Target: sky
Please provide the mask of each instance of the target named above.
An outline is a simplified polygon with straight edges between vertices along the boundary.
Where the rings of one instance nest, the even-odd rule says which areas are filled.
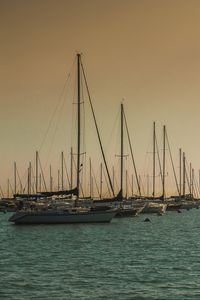
[[[0,186],[6,194],[8,177],[13,187],[13,164],[15,160],[21,178],[26,178],[29,161],[34,165],[35,150],[38,150],[45,175],[47,178],[50,163],[56,176],[60,163],[60,152],[65,151],[67,166],[70,159],[70,148],[75,142],[74,132],[75,94],[74,90],[76,69],[75,62],[77,52],[81,53],[98,124],[110,169],[116,165],[116,177],[118,177],[120,145],[119,119],[120,103],[123,101],[131,138],[136,166],[147,192],[147,174],[151,177],[152,167],[152,127],[155,120],[160,152],[162,149],[162,126],[166,125],[176,171],[179,172],[179,147],[185,152],[188,163],[192,163],[197,179],[200,166],[199,154],[200,150],[199,130],[200,126],[200,84],[200,2],[196,0],[43,0],[0,0],[0,135],[1,139],[0,154]],[[86,145],[87,160],[91,156],[94,173],[99,175],[100,154],[94,128],[89,113],[86,117],[87,132]],[[130,176],[133,171],[129,154],[125,164]],[[171,179],[171,172],[170,167],[166,172],[166,181]],[[170,193],[176,192],[172,183],[168,187]],[[85,102],[85,110],[90,111],[89,105]],[[127,155],[129,150],[125,148]]]

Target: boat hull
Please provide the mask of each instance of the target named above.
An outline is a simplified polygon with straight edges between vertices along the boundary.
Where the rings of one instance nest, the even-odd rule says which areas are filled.
[[[18,225],[19,224],[64,224],[85,223],[106,223],[110,222],[115,215],[116,214],[116,210],[111,210],[109,211],[93,211],[76,213],[60,212],[51,212],[53,213],[47,212],[18,212],[11,216],[9,220],[11,222],[13,222]]]

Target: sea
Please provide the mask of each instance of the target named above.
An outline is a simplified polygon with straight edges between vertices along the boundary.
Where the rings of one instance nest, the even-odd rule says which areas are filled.
[[[173,300],[200,299],[200,209],[193,209],[189,211],[182,209],[182,213],[168,212],[164,216],[148,215],[150,222],[143,222],[147,215],[141,215],[137,217],[121,218],[115,218],[108,224],[44,225],[13,225],[7,221],[12,213],[0,213],[0,299],[19,300],[39,299],[44,300],[60,300],[64,299],[75,300],[95,300],[100,299],[127,300],[131,299],[144,300]]]

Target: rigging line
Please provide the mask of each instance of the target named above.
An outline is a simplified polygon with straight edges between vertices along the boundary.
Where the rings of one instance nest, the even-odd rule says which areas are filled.
[[[139,194],[140,197],[141,195],[141,191],[139,182],[137,172],[136,166],[134,158],[133,153],[131,142],[128,128],[126,116],[124,112],[125,111],[123,111],[125,122],[126,129],[127,133],[128,140],[131,153],[132,160],[134,168],[135,176],[136,176],[137,186]]]
[[[200,193],[197,177],[196,179],[196,175],[194,179],[195,181],[196,195],[197,199],[198,198]]]
[[[83,83],[82,84],[83,79],[81,75],[81,88],[82,102],[82,106],[83,116],[82,121],[83,123],[82,138],[83,152],[86,152],[86,134],[85,136],[86,128],[85,130],[86,126],[86,121],[85,121],[86,119],[85,104],[84,98]]]
[[[36,183],[34,171],[32,164],[31,165],[31,170],[30,168],[31,174],[30,172],[31,178],[34,180],[31,180],[31,184],[32,183],[30,188],[31,188],[33,192],[36,187],[35,185]]]
[[[75,109],[74,107],[76,106],[73,104],[76,104],[75,98],[76,94],[77,86],[76,78],[74,78],[73,81],[73,85],[74,89],[73,90],[72,105],[72,111],[71,126],[72,130],[71,128],[71,145],[75,144],[74,143],[76,128],[75,119],[77,117],[73,117],[77,115],[74,113]]]
[[[195,177],[197,188],[197,195],[200,195],[200,189],[199,180]]]
[[[88,96],[93,117],[94,120],[97,133],[100,146],[104,162],[104,163],[106,170],[109,181],[110,186],[112,191],[113,197],[115,196],[114,193],[114,191],[111,179],[108,168],[107,163],[106,161],[104,152],[103,147],[100,136],[99,130],[97,124],[96,118],[94,112],[93,104],[92,103],[90,94],[89,89],[87,82],[85,73],[82,62],[81,63],[82,70],[84,78],[84,79],[86,86]]]
[[[188,187],[188,188],[190,192],[190,185],[188,175],[188,163],[186,159],[186,166],[185,173]]]
[[[16,166],[16,171],[19,182],[20,186],[20,190],[22,193],[22,188],[23,190],[21,179],[19,175],[18,168]]]
[[[60,109],[58,112],[58,115],[56,120],[55,121],[56,125],[55,123],[55,126],[53,134],[51,141],[51,144],[48,152],[46,157],[46,161],[44,167],[44,169],[46,169],[49,158],[52,151],[53,145],[55,140],[56,134],[58,130],[59,126],[59,121],[61,121],[62,117],[61,119],[62,112],[63,114],[64,109],[63,109],[65,101],[64,97],[63,96],[63,100],[61,104]]]
[[[149,158],[149,153],[151,153],[149,149],[150,149],[151,145],[151,142],[149,141],[146,148],[144,160],[143,161],[142,170],[141,172],[145,174],[148,174],[149,172],[150,159]]]
[[[167,131],[166,129],[166,133],[165,131],[166,135],[167,143],[169,151],[171,161],[174,175],[175,179],[176,186],[178,194],[181,195],[181,191],[180,191],[177,178],[174,165],[172,157],[171,150],[168,137]]]
[[[38,159],[40,168],[43,181],[44,187],[45,187],[45,191],[47,191],[47,188],[44,176],[43,170],[41,164],[40,158],[38,154]]]
[[[3,198],[4,198],[4,194],[1,186],[0,187],[0,191]]]
[[[112,137],[115,136],[115,141],[113,142],[114,148],[114,152],[117,153],[118,153],[119,149],[119,145],[121,140],[121,133],[120,135],[121,124],[120,119],[121,121],[121,109],[119,106],[118,113],[116,115],[116,119],[113,125],[113,128],[112,128],[109,140],[110,142],[111,143],[113,139]]]
[[[112,142],[112,137],[116,135],[114,131],[116,130],[117,125],[116,125],[118,122],[120,113],[120,109],[119,108],[117,115],[116,113],[116,117],[113,124],[111,131],[110,132],[112,133],[110,133],[108,141],[109,141],[106,147],[104,148],[106,148],[106,152],[108,152],[108,150],[110,146],[110,145]],[[116,141],[115,140],[115,145],[114,149],[118,149],[118,146],[115,146],[119,143]],[[116,131],[119,133],[119,130]],[[118,140],[118,137],[115,139]]]
[[[143,195],[145,195],[145,191],[144,182],[142,180],[140,174],[139,176],[139,180],[141,189],[143,193]]]
[[[94,179],[96,187],[99,197],[100,199],[100,193],[99,188],[97,182],[96,177],[94,173],[93,167],[91,168],[92,170],[92,172]]]
[[[14,194],[14,191],[10,182],[10,181],[9,179],[8,183],[11,190],[12,194]]]
[[[114,182],[117,190],[119,190],[119,186],[118,179],[116,175],[116,172],[114,172]],[[115,166],[114,167],[116,166],[117,169],[119,169],[120,161],[119,163],[119,159]]]
[[[27,173],[26,175],[27,171],[25,171],[22,177],[24,183],[25,180],[25,186],[22,185],[22,181],[21,184],[22,193],[25,191],[27,179]]]
[[[111,196],[110,185],[109,185],[106,174],[105,175],[105,171],[103,167],[103,173],[107,187],[110,198]]]
[[[65,157],[64,158],[64,164],[65,170],[67,177],[67,181],[70,188],[70,182],[68,173],[67,168]]]
[[[85,197],[84,194],[82,185],[81,180],[79,183],[80,187],[83,197],[84,198]],[[77,167],[74,159],[74,157],[73,155],[72,160],[73,164],[75,168],[75,171],[77,171]]]
[[[163,182],[162,170],[160,157],[159,152],[157,138],[157,137],[155,134],[156,147],[158,159],[159,164],[159,168],[160,172],[161,182]]]
[[[75,58],[70,69],[70,71],[67,76],[67,78],[65,82],[62,90],[60,95],[58,99],[58,102],[53,112],[51,117],[46,131],[43,139],[39,148],[39,152],[40,152],[43,146],[46,139],[52,123],[54,117],[59,106],[64,93],[66,87],[68,83],[71,76],[71,72],[73,68],[75,63]]]
[[[194,178],[193,183],[193,193],[194,195],[193,196],[197,197],[198,196],[198,192],[197,183],[196,176],[194,176],[193,180]]]

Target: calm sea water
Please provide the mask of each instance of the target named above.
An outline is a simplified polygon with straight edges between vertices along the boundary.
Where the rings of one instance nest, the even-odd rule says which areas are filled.
[[[0,214],[0,299],[17,299],[21,300],[34,299],[121,299],[134,299],[141,300],[161,299],[185,300],[200,299],[200,210],[195,209],[181,213],[170,212],[161,217],[150,215],[151,223],[143,222],[145,215],[134,218],[115,219],[109,224],[89,225],[85,224],[79,225],[50,225],[18,226],[10,224],[7,220],[10,214]]]

